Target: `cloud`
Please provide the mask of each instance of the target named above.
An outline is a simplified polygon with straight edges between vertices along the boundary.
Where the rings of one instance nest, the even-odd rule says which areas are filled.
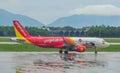
[[[2,0],[1,2],[0,0],[1,3],[8,4],[18,4],[22,1],[18,0]]]
[[[71,15],[76,14],[86,14],[99,15],[120,15],[120,8],[113,5],[89,5],[91,6],[87,6],[83,8],[78,8],[71,11],[70,14],[73,14]]]

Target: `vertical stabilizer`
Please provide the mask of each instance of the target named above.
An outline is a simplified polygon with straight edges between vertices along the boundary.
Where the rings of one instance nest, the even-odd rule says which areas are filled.
[[[14,20],[13,22],[14,26],[15,34],[16,32],[16,37],[19,39],[25,39],[31,37],[30,35],[26,30],[20,23],[18,20]]]

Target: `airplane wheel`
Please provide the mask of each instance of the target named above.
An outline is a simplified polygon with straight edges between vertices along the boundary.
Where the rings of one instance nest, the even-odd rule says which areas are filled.
[[[61,60],[63,58],[62,53],[63,52],[61,48],[59,51],[60,56]]]
[[[66,50],[65,49],[64,54],[68,54],[68,51]]]
[[[97,50],[95,50],[95,54],[97,54]]]
[[[95,54],[97,54],[97,51],[96,46],[93,47],[95,51]]]
[[[63,50],[62,52],[62,48],[61,50],[60,48],[59,53],[62,54]]]
[[[69,60],[68,51],[66,49],[64,52],[64,59],[65,61]]]

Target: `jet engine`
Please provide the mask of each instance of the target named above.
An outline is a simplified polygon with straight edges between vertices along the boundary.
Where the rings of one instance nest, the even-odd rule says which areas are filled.
[[[86,48],[85,46],[76,46],[75,49],[77,52],[85,52]]]

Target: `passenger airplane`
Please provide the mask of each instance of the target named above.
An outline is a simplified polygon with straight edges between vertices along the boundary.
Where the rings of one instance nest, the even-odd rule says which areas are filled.
[[[57,48],[59,49],[59,53],[62,54],[63,50],[64,49],[65,49],[64,52],[66,54],[68,54],[68,51],[72,51],[83,52],[87,49],[85,48],[93,48],[95,50],[95,54],[97,54],[97,48],[104,48],[109,46],[109,43],[108,43],[104,40],[102,38],[98,38],[84,37],[41,37],[43,36],[35,37],[31,36],[26,30],[20,23],[18,20],[14,20],[13,22],[14,26],[14,29],[16,34],[17,40],[21,42],[35,45],[40,47],[47,48]]]

